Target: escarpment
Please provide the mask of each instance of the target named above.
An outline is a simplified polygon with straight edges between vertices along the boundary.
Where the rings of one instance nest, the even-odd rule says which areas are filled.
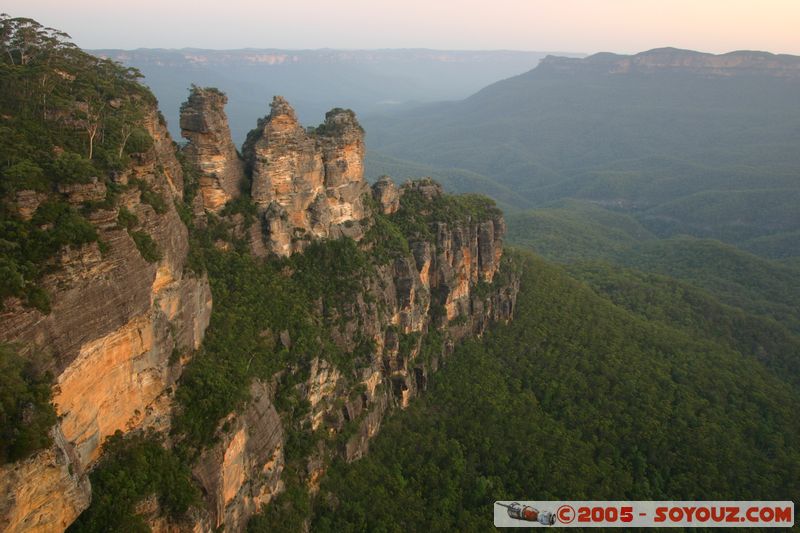
[[[298,330],[262,332],[277,352],[291,347],[294,355],[283,369],[271,376],[269,384],[255,378],[246,404],[217,423],[214,443],[200,455],[192,470],[204,489],[205,514],[196,523],[203,529],[224,526],[226,530],[242,531],[251,517],[303,492],[312,497],[332,460],[354,461],[366,454],[385,417],[394,409],[402,409],[427,388],[459,340],[482,334],[491,324],[512,319],[520,281],[513,262],[501,254],[505,228],[502,215],[487,198],[449,196],[432,180],[420,180],[395,188],[399,207],[388,216],[379,212],[377,200],[363,199],[374,211],[363,223],[368,229],[358,244],[340,245],[334,239],[309,243],[306,252],[294,254],[281,275],[301,283],[313,278],[308,270],[331,274],[322,283],[334,285],[331,296],[312,292],[309,313],[317,322],[315,335],[327,337],[332,343],[305,351],[294,345],[308,342]],[[386,179],[372,190],[377,199],[390,180]],[[327,261],[350,264],[343,272]],[[335,287],[344,277],[350,280],[348,288]],[[236,252],[216,249],[214,253],[223,257]],[[305,442],[300,452],[298,442]]]
[[[633,55],[623,55],[611,53],[599,53],[583,58],[570,58],[554,56],[548,56],[541,61],[540,66],[545,70],[572,74],[585,73],[614,75],[672,73],[685,73],[707,77],[729,77],[752,76],[787,78],[795,79],[800,78],[800,58],[791,55],[745,50],[735,51],[718,55],[667,47],[650,50]]]
[[[311,336],[301,328],[262,323],[259,327],[268,358],[290,353],[282,369],[273,374],[254,374],[247,403],[214,424],[214,441],[200,453],[191,469],[203,490],[205,506],[194,519],[195,527],[241,531],[252,516],[300,492],[313,495],[331,460],[353,461],[364,455],[387,413],[405,406],[426,387],[459,340],[482,334],[491,323],[512,319],[520,279],[513,263],[502,255],[505,224],[501,213],[489,199],[475,195],[449,196],[432,179],[412,180],[399,187],[387,176],[370,188],[363,180],[364,135],[352,111],[332,110],[320,127],[303,129],[286,100],[276,96],[270,113],[250,134],[242,151],[250,173],[252,209],[248,218],[239,211],[226,210],[213,229],[214,243],[208,251],[219,266],[244,250],[280,267],[278,284],[292,292],[316,328]],[[222,267],[220,283],[242,267]],[[252,366],[254,355],[247,358],[246,369]],[[269,292],[256,298],[271,300]],[[306,443],[299,452],[297,441]]]
[[[88,471],[97,463],[104,439],[118,430],[129,431],[144,427],[169,428],[171,390],[182,371],[182,359],[200,346],[211,312],[211,294],[207,278],[187,272],[188,232],[176,211],[175,202],[182,202],[183,176],[170,138],[154,107],[142,103],[141,126],[152,142],[148,149],[131,155],[131,164],[107,178],[94,177],[84,182],[60,185],[53,191],[43,192],[41,206],[62,205],[84,210],[98,240],[81,246],[64,246],[54,257],[39,284],[49,296],[49,313],[14,298],[6,299],[0,318],[0,340],[17,345],[22,353],[40,354],[54,380],[53,397],[58,423],[51,429],[53,444],[47,449],[19,462],[0,466],[0,529],[7,531],[58,531],[64,529],[88,506],[91,498]],[[139,247],[146,241],[153,255],[146,258]]]
[[[501,213],[487,197],[448,195],[430,178],[397,185],[386,176],[371,187],[363,180],[364,134],[352,110],[333,109],[318,128],[303,129],[286,100],[276,96],[270,113],[249,136],[241,160],[231,141],[224,112],[225,96],[215,90],[194,88],[182,110],[181,127],[189,143],[178,153],[154,105],[148,98],[133,99],[138,140],[106,174],[59,181],[46,190],[20,188],[3,200],[15,222],[51,232],[54,223],[42,217],[55,203],[86,238],[59,247],[36,282],[50,296],[47,307],[16,296],[5,299],[0,321],[0,341],[15,343],[24,357],[41,358],[52,375],[52,400],[58,420],[50,429],[51,444],[23,459],[0,464],[0,529],[11,531],[60,531],[75,523],[75,529],[147,527],[155,531],[243,531],[250,520],[271,520],[269,509],[291,509],[314,496],[332,460],[354,461],[366,454],[385,417],[424,391],[459,341],[482,334],[493,323],[512,319],[519,283],[516,264],[501,253],[505,227]]]

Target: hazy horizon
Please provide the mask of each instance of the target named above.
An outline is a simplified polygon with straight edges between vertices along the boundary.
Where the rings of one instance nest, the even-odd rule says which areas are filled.
[[[634,53],[667,46],[719,54],[739,50],[756,50],[800,56],[800,40],[796,36],[796,21],[800,19],[800,4],[791,0],[768,0],[757,3],[741,0],[695,2],[691,0],[648,0],[637,2],[623,0],[558,2],[554,0],[498,0],[490,4],[476,0],[429,2],[415,0],[369,3],[362,0],[342,0],[334,4],[308,0],[274,2],[230,1],[222,6],[185,0],[167,3],[151,0],[110,4],[96,0],[66,3],[53,0],[7,0],[2,10],[15,17],[24,16],[69,33],[79,47],[88,49],[191,48],[218,50],[247,49],[315,50],[320,49],[353,50],[394,49],[548,51],[587,54],[599,52]]]

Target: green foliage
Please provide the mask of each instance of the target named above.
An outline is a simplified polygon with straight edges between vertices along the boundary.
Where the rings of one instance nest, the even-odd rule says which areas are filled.
[[[123,435],[120,430],[104,442],[102,459],[90,476],[92,487],[92,503],[67,530],[73,532],[150,531],[142,516],[135,514],[135,505],[153,494],[157,499],[163,512],[177,518],[186,513],[190,507],[200,502],[200,492],[192,483],[190,469],[169,449],[164,447],[158,434],[135,434]]]
[[[740,247],[752,253],[764,257],[772,259],[793,259],[800,260],[800,256],[795,256],[795,251],[800,249],[800,230],[784,232],[774,235],[769,235],[753,238],[742,243]]]
[[[23,159],[5,168],[2,172],[2,180],[0,192],[4,195],[23,190],[33,190],[39,192],[48,192],[50,184],[45,177],[43,169],[28,159]]]
[[[623,269],[600,263],[586,263],[573,264],[569,269],[570,274],[579,279],[586,281],[594,290],[610,299],[616,304],[643,317],[651,322],[657,322],[681,329],[699,337],[711,338],[765,365],[779,379],[795,385],[800,385],[800,337],[776,321],[721,303],[709,292],[666,276],[629,269]]]
[[[153,140],[149,133],[144,129],[140,127],[137,127],[131,130],[130,135],[124,147],[124,151],[128,154],[141,153],[145,153],[153,147]]]
[[[365,279],[374,271],[369,258],[350,237],[336,240],[312,242],[302,253],[293,255],[289,261],[295,281],[300,289],[305,291],[309,301],[322,297],[325,306],[329,308],[339,308],[347,299],[361,290]]]
[[[303,531],[305,522],[311,509],[310,499],[306,486],[290,477],[284,491],[275,498],[266,508],[264,513],[255,515],[247,524],[247,533],[271,533]]]
[[[512,243],[534,250],[549,259],[561,262],[572,262],[599,259],[617,265],[669,276],[707,291],[722,303],[741,308],[744,312],[780,322],[795,333],[800,332],[800,306],[800,288],[795,281],[800,271],[776,261],[756,256],[716,240],[695,238],[684,236],[660,239],[648,231],[631,216],[614,212],[582,202],[565,201],[552,208],[544,208],[510,216],[509,221],[509,239]],[[791,239],[779,239],[779,247],[770,246],[771,239],[759,239],[747,242],[762,243],[773,250],[772,254],[779,255],[783,244],[790,244]]]
[[[0,279],[0,298],[16,296],[45,312],[49,310],[49,299],[39,284],[43,275],[57,266],[52,257],[64,246],[77,246],[96,241],[97,235],[92,225],[62,199],[57,186],[84,183],[95,177],[108,185],[109,195],[106,201],[83,206],[85,214],[96,208],[113,209],[115,199],[108,172],[123,170],[129,162],[126,154],[153,144],[143,128],[144,109],[156,103],[151,93],[137,81],[140,75],[137,71],[84,53],[70,41],[66,33],[44,27],[29,18],[12,18],[4,14],[0,18],[0,217]],[[31,221],[21,220],[16,208],[17,193],[26,190],[35,191],[45,197]],[[158,198],[149,198],[155,209],[160,209]],[[101,251],[108,246],[100,243]]]
[[[385,422],[366,457],[353,464],[335,463],[323,481],[312,519],[312,531],[392,531],[396,530],[481,531],[491,529],[492,501],[535,494],[537,498],[620,499],[780,498],[800,492],[800,452],[792,445],[800,436],[800,423],[794,413],[800,408],[800,391],[764,369],[759,362],[715,340],[628,312],[566,276],[562,270],[525,255],[522,285],[514,321],[487,334],[481,342],[470,341],[460,346],[433,379],[428,393]]]
[[[741,245],[750,239],[796,233],[800,229],[798,169],[800,162],[798,122],[800,118],[800,95],[797,80],[762,73],[712,76],[656,68],[648,75],[632,73],[614,75],[575,65],[563,71],[543,64],[530,72],[495,83],[463,101],[427,106],[424,112],[406,110],[365,121],[372,149],[367,159],[366,175],[455,175],[447,183],[453,190],[483,192],[518,208],[543,207],[554,201],[570,198],[587,200],[634,217],[651,232],[663,237],[685,234]],[[800,247],[773,241],[772,258],[798,254]],[[547,224],[550,220],[537,218],[536,223]]]
[[[374,219],[372,227],[368,230],[363,240],[363,242],[371,247],[370,254],[379,264],[386,264],[395,259],[406,256],[410,253],[408,241],[399,226],[393,222],[392,218],[384,215],[373,209],[373,215]]]
[[[370,148],[365,155],[365,179],[373,182],[384,176],[427,176],[442,184],[445,189],[451,193],[474,192],[478,191],[496,200],[500,208],[507,214],[517,209],[533,207],[533,203],[526,199],[521,197],[511,189],[488,177],[461,168],[445,167],[424,164],[417,161],[401,160]]]
[[[800,286],[797,282],[800,270],[741,251],[734,247],[717,241],[696,239],[687,237],[677,237],[669,239],[645,242],[636,245],[618,256],[614,262],[640,270],[654,272],[674,277],[710,291],[723,303],[738,307],[748,312],[777,320],[795,333],[800,333]]]
[[[243,405],[249,396],[249,384],[253,378],[267,379],[284,367],[297,374],[314,356],[324,356],[348,376],[357,367],[368,362],[374,347],[370,339],[357,339],[353,353],[346,353],[331,342],[333,328],[338,328],[347,317],[348,310],[376,272],[376,265],[409,252],[408,241],[393,217],[376,217],[376,229],[361,246],[349,238],[311,243],[303,252],[286,259],[262,261],[250,256],[246,244],[231,239],[228,225],[217,217],[209,216],[207,226],[193,231],[189,267],[196,272],[208,272],[215,304],[203,346],[189,364],[178,387],[177,398],[180,408],[174,427],[181,436],[187,453],[192,454],[212,442],[220,420]],[[434,212],[446,211],[466,217],[494,216],[495,208],[487,199],[466,198],[428,202],[432,207],[420,219],[427,225]],[[287,423],[290,428],[287,446],[299,458],[317,438],[306,428]],[[292,399],[290,384],[285,386],[275,401],[292,421],[303,408]],[[228,212],[249,212],[251,203],[244,201],[226,206]],[[221,252],[214,245],[220,241],[233,242],[233,251]],[[277,340],[281,332],[287,332],[292,342],[285,345]],[[416,343],[417,337],[405,340]]]
[[[1,16],[0,61],[0,108],[3,112],[4,126],[12,129],[16,138],[8,145],[0,143],[0,161],[10,165],[20,158],[31,158],[44,168],[53,168],[54,178],[69,182],[78,182],[107,168],[103,162],[106,152],[119,153],[133,130],[131,124],[141,120],[140,103],[155,104],[155,98],[136,81],[141,75],[134,69],[125,68],[113,62],[86,54],[76,47],[65,33],[41,26],[35,20]],[[86,160],[75,158],[77,154],[86,155]]]
[[[150,235],[143,231],[128,231],[142,257],[149,263],[153,263],[161,260],[162,254],[157,244]]]
[[[404,357],[409,357],[411,353],[418,345],[420,341],[421,336],[419,332],[413,332],[408,334],[400,334],[399,343],[399,356]]]
[[[560,262],[568,262],[587,259],[611,258],[616,253],[623,252],[636,243],[656,238],[630,215],[608,210],[587,202],[572,200],[565,200],[550,206],[513,214],[507,218],[508,228],[508,241],[516,245],[528,248],[548,259]]]
[[[130,231],[134,229],[139,223],[138,217],[133,213],[123,206],[119,208],[117,220],[119,226],[124,228]]]
[[[176,149],[176,156],[181,166],[183,174],[184,182],[183,198],[184,203],[190,207],[199,189],[199,176],[198,171],[195,166],[188,161],[184,152]]]
[[[70,152],[65,152],[55,159],[52,164],[52,170],[57,182],[69,184],[78,183],[88,183],[89,179],[96,174],[96,170],[90,161],[78,154]]]
[[[54,407],[51,402],[51,386],[52,376],[40,368],[41,363],[37,360],[20,356],[12,345],[0,344],[0,444],[0,464],[21,460],[50,445],[51,441],[49,430],[57,421]]]
[[[164,214],[167,210],[167,205],[162,194],[156,191],[154,191],[151,185],[144,181],[139,179],[132,179],[130,183],[139,189],[141,201],[146,204],[150,205],[157,214]]]
[[[187,204],[176,199],[173,203],[176,211],[179,217],[184,224],[188,228],[192,228],[193,224],[193,216],[192,211],[190,205]]]
[[[318,135],[335,135],[341,131],[342,127],[340,123],[330,120],[335,116],[341,114],[347,114],[350,118],[350,124],[358,124],[354,113],[351,109],[335,108],[327,112],[325,116],[326,121],[312,131]],[[359,124],[358,129],[363,132],[363,129]]]
[[[310,311],[311,307],[304,296],[305,292],[274,262],[263,263],[247,255],[236,252],[221,253],[207,240],[201,255],[195,259],[207,269],[214,299],[214,310],[203,346],[186,368],[175,396],[181,408],[174,425],[176,432],[183,435],[184,445],[190,452],[212,442],[219,420],[240,407],[249,396],[249,383],[254,378],[268,379],[277,371],[289,363],[298,364],[320,353],[319,326]],[[291,338],[291,348],[285,347],[275,339],[280,331],[288,331]]]
[[[392,216],[391,220],[408,239],[420,239],[434,241],[434,224],[439,223],[455,224],[453,223],[481,222],[501,216],[502,212],[497,208],[495,202],[486,196],[476,194],[442,195],[435,194],[427,197],[418,187],[405,190],[400,202],[400,209]],[[433,180],[425,179],[419,182],[432,187],[438,185]]]
[[[246,227],[248,227],[256,221],[257,215],[257,209],[248,191],[242,191],[242,193],[236,198],[228,202],[224,207],[221,213],[222,216],[227,216],[237,214],[243,215]]]
[[[73,208],[65,202],[55,199],[40,205],[30,221],[24,221],[0,206],[0,248],[3,252],[0,262],[0,271],[6,274],[0,278],[0,297],[16,296],[24,299],[44,312],[49,312],[49,305],[47,297],[37,283],[41,276],[48,271],[50,258],[65,246],[78,246],[97,241],[97,234],[93,226]]]

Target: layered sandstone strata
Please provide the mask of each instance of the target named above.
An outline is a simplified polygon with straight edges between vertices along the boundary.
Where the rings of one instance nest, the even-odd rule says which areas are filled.
[[[180,122],[181,134],[189,141],[183,151],[187,159],[198,171],[199,190],[204,208],[218,213],[227,202],[238,197],[244,180],[244,165],[233,143],[224,107],[227,102],[227,97],[217,89],[193,87],[188,99],[181,107]]]
[[[187,272],[188,233],[173,204],[182,197],[183,183],[181,167],[175,157],[173,143],[154,109],[148,109],[144,123],[155,144],[114,179],[122,190],[113,208],[101,208],[87,215],[107,249],[101,251],[97,243],[62,250],[55,260],[56,266],[41,282],[51,298],[51,311],[47,314],[8,299],[0,318],[0,341],[17,343],[25,350],[49,355],[49,368],[55,379],[53,399],[60,422],[53,428],[54,445],[21,463],[0,466],[0,479],[11,486],[0,489],[0,529],[7,531],[59,531],[72,522],[89,503],[91,498],[87,472],[100,456],[103,440],[117,430],[128,431],[147,426],[163,429],[170,426],[170,390],[182,372],[181,360],[200,345],[211,314],[211,294],[207,278]],[[151,264],[143,258],[128,231],[117,224],[117,213],[123,207],[137,216],[138,229],[148,234],[161,251],[161,259]],[[62,187],[58,193],[73,204],[105,198],[106,184],[94,179],[88,183]],[[165,210],[160,213],[141,199],[141,190],[130,183],[141,183],[164,199]]]
[[[325,123],[314,130],[306,130],[299,124],[295,112],[285,99],[277,95],[272,102],[270,115],[259,121],[258,128],[249,135],[243,150],[252,174],[252,197],[259,210],[267,250],[282,257],[302,250],[313,239],[348,236],[359,240],[364,231],[361,222],[367,214],[363,199],[370,189],[363,180],[364,132],[351,110],[335,109],[327,113]]]

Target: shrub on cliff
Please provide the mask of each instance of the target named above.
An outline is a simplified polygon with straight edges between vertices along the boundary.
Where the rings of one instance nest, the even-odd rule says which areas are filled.
[[[108,438],[103,447],[103,455],[98,467],[91,473],[92,493],[92,504],[68,530],[73,532],[144,531],[149,530],[142,516],[135,513],[136,505],[147,497],[153,495],[158,502],[162,513],[177,516],[184,514],[191,506],[199,502],[199,491],[192,483],[189,467],[182,463],[172,450],[165,448],[157,435],[148,433],[123,436],[122,431],[118,431]]]
[[[0,246],[3,256],[0,260],[0,302],[7,297],[17,297],[44,312],[49,312],[49,301],[43,289],[36,284],[50,266],[50,258],[63,247],[70,246],[76,247],[97,241],[98,237],[94,227],[85,218],[66,202],[55,199],[41,204],[32,219],[28,221],[23,220],[0,205]]]
[[[33,359],[27,359],[20,356],[12,346],[0,344],[0,464],[21,460],[50,444],[49,430],[56,423],[56,415],[51,400],[50,375],[41,370]]]
[[[152,263],[159,261],[162,257],[162,253],[159,249],[157,244],[150,235],[143,231],[133,231],[129,233],[141,255],[147,262]]]

